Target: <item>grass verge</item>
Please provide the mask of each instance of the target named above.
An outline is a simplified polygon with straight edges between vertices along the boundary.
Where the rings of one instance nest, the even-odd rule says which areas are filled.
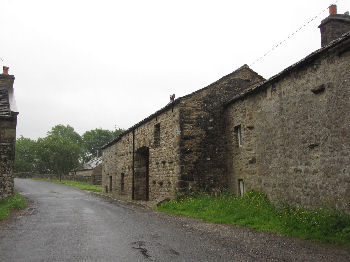
[[[10,215],[11,210],[15,210],[15,209],[19,210],[20,209],[25,209],[23,208],[27,207],[27,199],[23,196],[16,192],[15,192],[13,196],[11,197],[0,200],[0,220],[2,220],[8,218]]]
[[[100,185],[92,185],[85,182],[74,181],[68,180],[64,180],[60,181],[55,179],[35,178],[31,178],[31,179],[38,180],[42,180],[51,182],[59,184],[67,185],[71,186],[84,190],[101,193],[102,191],[102,186]]]
[[[268,231],[278,233],[282,235],[299,237],[323,242],[343,244],[350,247],[350,215],[332,210],[320,209],[304,209],[286,205],[279,207],[272,204],[266,196],[262,193],[251,191],[240,198],[227,194],[223,194],[219,196],[212,196],[205,194],[200,194],[194,197],[189,197],[184,199],[165,202],[155,209],[170,213],[183,215],[196,218],[215,223],[245,226],[261,231]]]

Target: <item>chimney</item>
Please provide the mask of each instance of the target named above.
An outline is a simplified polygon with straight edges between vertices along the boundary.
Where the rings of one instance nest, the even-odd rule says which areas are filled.
[[[333,4],[333,5],[329,6],[329,16],[323,20],[319,26],[321,33],[321,45],[322,47],[327,45],[332,41],[340,37],[345,33],[347,33],[350,29],[350,16],[348,13],[340,14],[337,13],[337,6]]]
[[[9,67],[5,66],[3,66],[3,75],[8,75],[8,73]]]
[[[329,15],[337,14],[337,6],[333,4],[328,7],[329,9]]]

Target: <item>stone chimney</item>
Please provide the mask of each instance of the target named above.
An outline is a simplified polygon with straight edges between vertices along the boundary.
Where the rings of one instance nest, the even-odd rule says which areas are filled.
[[[4,73],[0,74],[0,88],[6,88],[9,96],[9,100],[11,111],[16,112],[17,112],[17,108],[15,99],[14,94],[14,90],[13,86],[15,78],[13,75],[9,75],[9,67],[5,66],[3,66],[3,72]]]
[[[3,75],[8,75],[8,73],[9,67],[5,66],[3,66]]]
[[[337,14],[337,7],[336,5],[332,5],[330,6],[329,7],[329,16],[323,20],[319,26],[321,33],[321,45],[322,47],[327,45],[328,44],[332,41],[340,37],[345,33],[349,31],[350,31],[350,16],[348,12],[344,14]]]

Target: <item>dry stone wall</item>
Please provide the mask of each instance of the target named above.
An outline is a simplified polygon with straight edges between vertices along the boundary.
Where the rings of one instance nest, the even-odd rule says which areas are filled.
[[[228,141],[227,150],[228,154],[227,165],[229,173],[229,188],[238,195],[240,190],[262,190],[275,202],[284,201],[302,206],[317,207],[330,207],[350,211],[350,111],[350,53],[348,48],[340,52],[336,50],[328,50],[307,64],[298,67],[278,81],[271,82],[258,92],[247,96],[230,104],[226,111],[227,135]],[[241,134],[237,132],[240,128]]]

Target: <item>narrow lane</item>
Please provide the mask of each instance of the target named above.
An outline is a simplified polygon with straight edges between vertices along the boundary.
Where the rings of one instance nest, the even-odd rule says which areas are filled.
[[[331,261],[350,261],[350,253],[320,247],[316,244],[283,237],[279,237],[272,234],[256,232],[252,230],[236,227],[213,225],[195,220],[158,213],[139,207],[108,201],[71,187],[59,185],[43,181],[16,179],[15,183],[18,190],[34,201],[28,214],[7,223],[0,228],[0,261],[106,261]]]

